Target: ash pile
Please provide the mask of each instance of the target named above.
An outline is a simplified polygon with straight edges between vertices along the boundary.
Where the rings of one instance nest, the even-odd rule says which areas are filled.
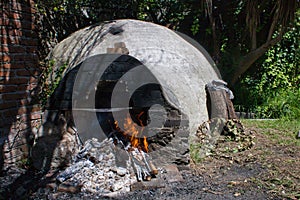
[[[130,170],[130,161],[125,161],[126,166],[117,166],[116,161],[116,151],[121,151],[116,149],[117,148],[114,144],[112,139],[107,139],[101,142],[94,138],[93,139],[86,141],[83,148],[76,156],[72,164],[63,171],[58,174],[56,178],[56,183],[70,186],[71,193],[73,187],[78,188],[75,190],[80,190],[83,192],[89,192],[96,193],[105,194],[117,191],[123,192],[130,191],[130,185],[137,180]],[[59,189],[59,185],[54,185],[54,189]],[[65,189],[67,192],[69,190]]]
[[[82,149],[73,158],[73,160],[70,166],[58,173],[53,181],[46,186],[52,190],[52,192],[64,192],[75,193],[79,192],[88,193],[96,193],[100,195],[115,195],[125,193],[133,190],[137,188],[137,184],[141,184],[141,188],[146,186],[142,182],[148,182],[153,181],[152,186],[158,187],[162,184],[157,184],[156,175],[158,175],[159,171],[163,172],[162,168],[158,169],[154,166],[149,155],[137,148],[134,148],[129,145],[125,147],[121,141],[112,138],[103,140],[101,143],[95,138],[86,141]],[[45,191],[41,189],[34,195],[45,195]]]

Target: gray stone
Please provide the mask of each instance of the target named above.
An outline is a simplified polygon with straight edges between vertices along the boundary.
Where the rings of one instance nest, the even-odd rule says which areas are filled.
[[[125,176],[125,175],[128,171],[128,170],[122,167],[118,167],[116,173],[117,171],[117,174],[121,176]]]
[[[119,182],[115,184],[112,186],[112,191],[117,191],[123,188],[123,183]]]
[[[164,173],[163,175],[167,181],[168,183],[179,182],[183,182],[184,180],[178,169],[176,165],[168,165],[164,167],[166,171],[165,175]]]
[[[144,182],[146,181],[142,182],[136,182],[132,184],[131,183],[130,189],[131,191],[140,190],[147,190],[161,188],[165,188],[166,186],[166,184],[164,180],[160,178],[156,178],[158,179],[153,179],[150,181]]]

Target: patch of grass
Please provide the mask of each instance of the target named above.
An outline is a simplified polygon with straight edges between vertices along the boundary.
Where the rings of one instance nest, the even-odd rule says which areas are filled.
[[[246,142],[244,141],[227,140],[226,137],[220,137],[214,150],[209,159],[203,158],[203,165],[198,165],[202,173],[204,170],[208,171],[210,175],[214,174],[217,178],[225,174],[214,169],[220,169],[229,168],[235,165],[243,166],[254,165],[258,167],[258,174],[248,178],[249,183],[259,190],[267,191],[268,194],[284,199],[300,199],[299,166],[300,139],[296,138],[297,133],[300,129],[300,121],[294,120],[242,120],[245,130],[252,138],[255,143],[253,148],[248,148],[243,151],[237,152],[240,142]],[[191,145],[191,157],[196,160],[199,159],[199,150],[201,146],[197,144]],[[247,190],[250,185],[243,185],[237,192],[237,194],[243,194],[243,189]],[[240,177],[244,176],[242,171],[235,176]],[[208,167],[202,168],[204,165]]]
[[[271,140],[276,142],[282,145],[293,145],[300,146],[300,140],[295,137],[300,129],[300,121],[298,120],[287,120],[283,119],[273,120],[251,120],[247,119],[246,121],[245,119],[241,122],[247,127],[253,127],[261,129],[261,134],[268,136]]]
[[[202,145],[198,143],[198,144],[193,143],[191,144],[190,145],[190,151],[191,159],[196,163],[200,163],[203,159],[203,157],[201,157],[200,152],[201,147]]]
[[[283,198],[292,199],[299,199],[300,195],[299,175],[298,177],[299,171],[297,166],[299,166],[299,160],[297,157],[300,145],[300,139],[295,138],[300,128],[300,121],[296,120],[289,120],[279,119],[277,120],[242,120],[242,123],[248,128],[257,132],[258,141],[261,148],[257,148],[258,161],[266,168],[266,172],[262,176],[254,178],[253,182],[260,186],[263,186],[269,190],[267,191]]]

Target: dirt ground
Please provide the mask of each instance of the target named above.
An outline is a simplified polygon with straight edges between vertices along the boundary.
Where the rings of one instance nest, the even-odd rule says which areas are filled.
[[[220,140],[214,153],[210,156],[196,163],[192,161],[190,170],[183,169],[180,172],[183,177],[184,181],[172,183],[163,188],[147,190],[138,190],[130,192],[118,197],[105,197],[89,193],[78,193],[74,194],[51,191],[49,189],[41,187],[37,190],[38,187],[29,192],[29,199],[114,199],[173,199],[238,199],[300,199],[300,139],[293,138],[294,134],[286,134],[281,130],[274,128],[267,128],[248,122],[245,125],[245,132],[250,135],[254,144],[251,148],[240,148],[245,141],[241,142],[234,142],[224,138]]]
[[[253,137],[254,145],[249,149],[239,151],[235,151],[242,145],[238,142],[224,141],[219,143],[214,154],[198,163],[192,163],[192,171],[183,171],[181,172],[185,180],[183,183],[178,183],[170,185],[166,188],[152,191],[134,192],[127,194],[126,199],[300,199],[300,150],[299,139],[293,138],[295,134],[285,134],[283,130],[261,128],[252,123],[246,123],[245,132]]]

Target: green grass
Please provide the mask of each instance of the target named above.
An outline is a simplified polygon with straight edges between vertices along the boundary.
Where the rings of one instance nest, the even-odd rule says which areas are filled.
[[[293,145],[300,146],[300,139],[297,139],[296,136],[298,132],[300,129],[300,121],[298,120],[286,120],[282,119],[274,120],[245,120],[245,119],[241,121],[244,125],[245,126],[251,128],[251,127],[256,128],[254,127],[261,129],[261,134],[267,135],[271,139],[283,145]]]
[[[300,139],[295,138],[300,128],[300,121],[296,120],[285,120],[281,119],[275,120],[268,120],[244,119],[243,118],[242,123],[245,127],[252,129],[258,129],[259,133],[264,135],[268,137],[272,142],[276,142],[277,144],[285,146],[286,145],[296,146],[300,147]],[[196,143],[192,143],[190,146],[190,152],[192,160],[196,163],[200,163],[203,159],[205,157],[207,157],[202,153],[204,152],[200,152],[202,145],[203,144]],[[268,151],[266,151],[264,156],[268,157]],[[233,151],[234,153],[234,148]]]
[[[199,163],[203,160],[203,156],[201,156],[199,151],[200,151],[202,145],[201,144],[197,144],[194,143],[190,144],[190,152],[191,158],[195,163]]]
[[[257,184],[258,186],[267,188],[269,192],[281,197],[284,199],[300,199],[298,171],[296,170],[299,165],[299,161],[296,157],[292,156],[299,149],[300,145],[300,139],[295,138],[300,128],[300,120],[289,120],[280,119],[276,120],[242,120],[243,125],[250,129],[255,130],[267,137],[266,143],[269,140],[274,143],[278,144],[276,148],[290,152],[285,156],[285,154],[281,155],[283,157],[277,156],[277,155],[272,148],[268,148],[268,146],[264,146],[260,150],[261,152],[259,162],[267,168],[267,173],[263,176],[252,179],[253,183]],[[280,163],[278,163],[277,159],[280,159]],[[290,157],[288,154],[292,154]]]

